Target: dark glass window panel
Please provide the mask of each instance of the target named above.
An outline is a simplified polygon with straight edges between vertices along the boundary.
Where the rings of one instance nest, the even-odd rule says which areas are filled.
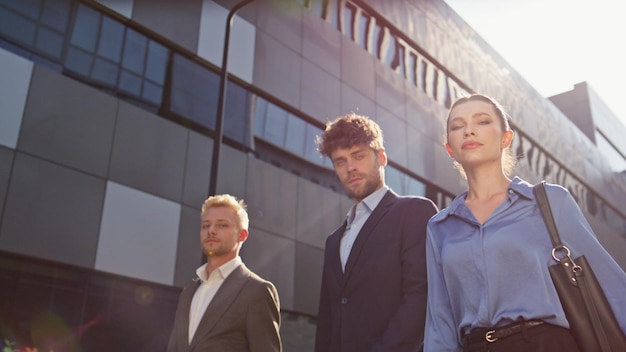
[[[143,75],[146,50],[147,48],[147,38],[132,29],[128,29],[126,33],[126,40],[124,46],[123,58],[122,61],[123,67],[138,74]]]
[[[31,19],[37,19],[40,13],[42,5],[42,0],[21,0],[17,1],[13,0],[0,0],[0,6],[3,6]]]
[[[154,41],[150,41],[148,44],[148,52],[145,76],[149,79],[159,84],[163,84],[164,82],[165,75],[169,51],[167,48],[161,45]]]
[[[99,24],[101,15],[92,9],[83,5],[79,5],[76,16],[75,22],[70,41],[74,45],[90,52],[94,52],[99,33]]]
[[[55,59],[60,60],[62,54],[64,42],[64,37],[60,34],[43,27],[40,27],[38,33],[36,43],[36,48],[42,53],[50,56]]]
[[[161,85],[158,85],[146,80],[145,79],[144,84],[142,97],[147,101],[152,103],[156,105],[160,105],[162,99],[163,89]]]
[[[119,63],[121,55],[125,28],[122,24],[107,17],[103,17],[102,26],[99,39],[97,52],[99,56],[106,58],[115,62]]]
[[[315,126],[307,123],[306,128],[304,139],[304,155],[306,159],[317,164],[329,166],[333,167],[332,166],[328,158],[323,158],[317,150],[317,146],[315,142],[316,136],[320,135],[323,131]]]
[[[250,130],[250,123],[249,119],[250,113],[249,104],[250,94],[247,90],[240,86],[229,81],[227,85],[226,96],[225,115],[223,123],[224,129],[224,135],[234,140],[247,146],[251,146],[249,128]]]
[[[34,42],[36,27],[35,23],[4,9],[0,8],[0,34],[17,42],[27,46],[32,46]]]
[[[255,136],[259,136],[259,137],[263,138],[264,127],[266,122],[266,118],[268,102],[264,99],[263,99],[255,95],[254,101],[255,105],[254,106],[254,124],[255,122],[254,132]]]
[[[124,70],[122,70],[119,83],[119,89],[123,92],[132,95],[136,97],[141,97],[141,83],[142,85],[141,77]]]
[[[41,20],[42,23],[62,33],[66,31],[70,14],[71,1],[63,0],[47,0],[44,4]]]
[[[65,67],[71,71],[88,77],[90,72],[93,56],[83,51],[76,48],[70,47],[67,53]]]
[[[193,97],[185,91],[171,87],[170,90],[170,111],[176,113],[177,115],[192,119],[194,107]]]
[[[170,110],[177,115],[185,117],[211,129],[215,128],[215,117],[217,106],[217,102],[219,87],[219,76],[215,73],[180,55],[175,55],[173,60],[170,99]]]
[[[96,58],[91,76],[94,80],[102,83],[115,88],[117,81],[119,68],[116,64],[106,60],[100,58]]]
[[[288,115],[287,126],[286,141],[285,145],[286,149],[298,155],[304,155],[304,151],[306,139],[306,122],[299,118],[291,114]]]
[[[267,109],[266,121],[263,133],[264,139],[278,146],[283,147],[285,142],[285,128],[287,124],[287,112],[273,104],[269,103]]]

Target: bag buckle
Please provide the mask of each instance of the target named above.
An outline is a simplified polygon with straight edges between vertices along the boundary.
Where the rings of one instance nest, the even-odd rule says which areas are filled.
[[[571,253],[568,247],[566,246],[557,246],[559,247],[554,247],[552,250],[552,255],[553,259],[557,262],[561,262],[563,260],[567,258],[572,265],[573,266],[571,270],[575,272],[580,270],[582,269],[571,257]],[[560,258],[557,255],[557,251],[564,251],[565,256]],[[567,262],[563,265],[568,266],[569,266]]]

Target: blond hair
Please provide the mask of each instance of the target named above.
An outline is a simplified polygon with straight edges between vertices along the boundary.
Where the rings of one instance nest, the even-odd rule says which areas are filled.
[[[249,223],[249,219],[248,214],[246,210],[247,206],[243,200],[239,200],[235,197],[229,194],[223,194],[219,195],[211,196],[207,198],[201,208],[201,216],[204,215],[207,210],[212,207],[228,207],[234,210],[237,218],[240,229],[248,230]]]

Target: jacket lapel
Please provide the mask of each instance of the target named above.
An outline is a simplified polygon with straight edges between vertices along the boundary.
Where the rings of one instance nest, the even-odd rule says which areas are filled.
[[[346,265],[344,278],[349,277],[351,271],[358,259],[365,244],[372,233],[372,232],[378,223],[387,213],[390,207],[397,198],[397,196],[393,191],[389,190],[386,193],[362,227],[354,243],[347,261]]]
[[[190,311],[191,303],[194,295],[200,283],[200,279],[194,279],[193,282],[186,287],[181,295],[180,300],[181,301],[180,306],[184,307],[178,311],[179,316],[177,320],[181,323],[177,325],[176,337],[178,346],[189,346],[189,333]]]
[[[242,289],[250,275],[247,267],[243,263],[230,274],[222,284],[211,301],[202,318],[190,345],[190,351],[197,345],[202,338],[211,332],[222,316],[229,308],[238,296],[238,292]],[[187,312],[187,322],[190,320]]]
[[[344,274],[341,264],[340,255],[340,242],[343,235],[347,226],[347,221],[344,221],[343,225],[338,228],[330,237],[328,243],[329,249],[330,262],[331,270],[333,273],[337,282],[342,282]]]

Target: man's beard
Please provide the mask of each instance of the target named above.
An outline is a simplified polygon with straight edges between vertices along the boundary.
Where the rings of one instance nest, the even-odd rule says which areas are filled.
[[[356,189],[352,189],[344,186],[345,191],[349,197],[357,201],[360,201],[368,196],[378,189],[381,184],[381,175],[378,173],[375,174],[376,178],[373,173],[367,174],[367,177],[365,179],[365,183],[360,187]],[[348,179],[353,176],[351,174]]]

